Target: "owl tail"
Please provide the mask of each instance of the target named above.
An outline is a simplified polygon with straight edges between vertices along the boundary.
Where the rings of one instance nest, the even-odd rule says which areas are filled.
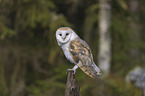
[[[97,75],[102,75],[101,71],[100,70],[93,61],[93,64],[94,68],[97,73]]]
[[[80,62],[76,65],[80,66],[78,67],[89,76],[93,78],[97,78],[99,74],[100,76],[101,74],[101,73],[100,69],[96,66],[94,62],[93,63],[93,64],[88,65],[90,66],[86,65],[83,65],[82,62]]]

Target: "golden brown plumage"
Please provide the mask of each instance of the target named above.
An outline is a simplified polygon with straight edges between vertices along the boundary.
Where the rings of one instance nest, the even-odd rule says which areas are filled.
[[[73,56],[74,61],[76,62],[80,69],[86,73],[88,75],[93,78],[99,77],[97,76],[100,75],[100,70],[96,70],[97,68],[95,69],[96,66],[93,61],[93,57],[91,51],[91,50],[87,44],[82,40],[78,37],[79,38],[77,38],[74,40],[70,42],[69,50],[70,52]]]

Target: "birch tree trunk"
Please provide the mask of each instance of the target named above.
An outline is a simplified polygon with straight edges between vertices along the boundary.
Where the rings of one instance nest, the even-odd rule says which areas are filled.
[[[111,59],[111,38],[110,34],[109,29],[111,22],[111,5],[110,1],[112,0],[100,0],[100,4],[99,19],[99,32],[100,36],[99,41],[99,51],[98,62],[99,68],[103,71],[104,75],[107,75],[109,73],[111,64],[110,65]]]

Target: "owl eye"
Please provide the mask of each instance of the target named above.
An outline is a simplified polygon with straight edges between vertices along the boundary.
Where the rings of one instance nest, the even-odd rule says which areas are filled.
[[[61,36],[62,36],[62,34],[58,34]]]
[[[66,33],[66,36],[70,35],[68,34],[70,33]]]

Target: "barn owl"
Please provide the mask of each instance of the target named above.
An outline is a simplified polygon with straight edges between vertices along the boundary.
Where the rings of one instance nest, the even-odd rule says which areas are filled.
[[[71,69],[67,69],[69,70],[73,70],[75,74],[78,67],[88,75],[93,78],[97,78],[99,74],[100,75],[101,75],[101,71],[100,70],[95,64],[93,60],[93,56],[92,55],[91,50],[87,43],[80,38],[71,28],[67,27],[62,27],[58,29],[57,28],[56,35],[56,39],[58,44],[62,49],[65,55],[65,56],[70,62],[75,64],[75,66]]]

